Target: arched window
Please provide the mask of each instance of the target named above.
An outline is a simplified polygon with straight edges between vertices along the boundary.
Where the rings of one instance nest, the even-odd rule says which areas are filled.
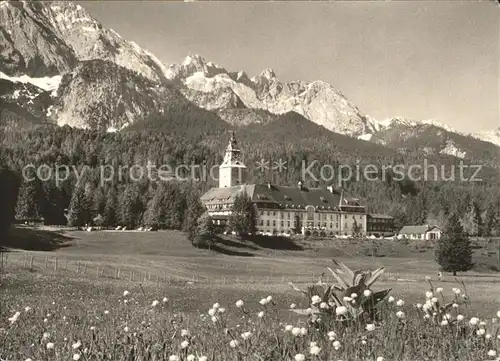
[[[309,205],[307,206],[306,207],[307,217],[309,220],[313,220],[314,218],[314,214],[315,210],[314,206]]]

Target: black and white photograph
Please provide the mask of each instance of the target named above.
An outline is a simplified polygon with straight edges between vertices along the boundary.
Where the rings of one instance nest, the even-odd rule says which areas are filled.
[[[138,1],[66,1],[0,0],[0,361],[500,361],[500,6],[498,1],[397,0],[321,1]]]

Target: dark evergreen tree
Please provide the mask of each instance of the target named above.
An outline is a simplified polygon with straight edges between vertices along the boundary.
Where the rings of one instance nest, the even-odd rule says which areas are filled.
[[[488,237],[494,235],[495,231],[495,225],[498,224],[500,214],[497,214],[498,211],[495,205],[494,201],[489,204],[489,205],[486,212],[485,221],[483,226],[483,230],[482,232],[484,236]]]
[[[66,206],[65,202],[65,198],[64,189],[57,187],[57,186],[54,180],[49,180],[43,183],[44,196],[45,196],[41,211],[45,224],[54,225],[63,225],[67,223],[67,221],[64,216],[64,210]]]
[[[357,220],[354,220],[353,227],[353,232],[352,230],[353,236],[354,238],[358,238],[362,237],[363,231],[362,225],[357,222]]]
[[[140,200],[137,187],[133,184],[128,184],[125,188],[123,192],[119,197],[118,218],[120,224],[129,228],[135,228],[139,224],[142,217],[141,210],[142,212],[142,204]]]
[[[117,222],[117,215],[118,199],[116,190],[114,186],[111,186],[108,191],[106,197],[106,201],[103,214],[103,224],[108,227],[116,226]]]
[[[205,208],[201,202],[198,194],[192,194],[189,198],[187,202],[187,208],[186,213],[184,218],[185,222],[183,228],[184,232],[186,232],[189,240],[193,243],[195,242],[198,232],[198,220],[203,213],[205,212]]]
[[[215,236],[215,226],[211,217],[208,212],[204,212],[198,219],[197,221],[196,242],[201,243],[210,244]]]
[[[472,204],[473,223],[473,227],[474,231],[473,234],[478,236],[482,236],[483,228],[482,212],[478,202],[476,199]]]
[[[438,241],[435,253],[436,260],[443,271],[452,272],[455,276],[457,272],[465,272],[469,270],[473,267],[472,256],[472,249],[470,241],[468,237],[463,230],[461,223],[456,213],[452,213],[447,223],[447,225],[440,240]]]
[[[255,234],[257,230],[257,212],[255,206],[245,191],[236,195],[234,203],[232,208],[232,212],[230,220],[230,226],[231,230],[235,232],[239,235],[244,235]]]
[[[144,224],[151,227],[163,229],[166,228],[165,220],[164,197],[164,188],[161,184],[157,188],[151,201],[150,201],[144,214]]]
[[[81,227],[87,225],[91,220],[91,203],[89,200],[86,189],[86,186],[83,184],[77,186],[72,195],[67,215],[68,226]]]
[[[16,208],[16,219],[24,221],[30,221],[42,218],[42,210],[45,198],[40,180],[34,175],[26,177],[31,180],[24,180],[21,185],[18,196]]]
[[[2,200],[2,204],[0,207],[0,246],[10,225],[14,219],[16,203],[20,181],[17,175],[7,167],[0,158],[0,199]]]

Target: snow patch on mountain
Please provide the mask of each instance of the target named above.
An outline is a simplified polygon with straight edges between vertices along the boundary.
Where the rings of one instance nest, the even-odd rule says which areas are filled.
[[[9,76],[2,72],[0,72],[0,79],[5,79],[15,83],[19,82],[24,84],[28,83],[33,85],[46,91],[51,91],[55,96],[61,82],[62,76],[58,75],[50,77],[40,77],[38,78],[25,75],[14,77]]]
[[[456,145],[451,140],[447,140],[445,148],[443,148],[440,152],[441,154],[445,154],[454,156],[460,158],[465,158],[466,154],[467,153],[463,151],[456,147]]]
[[[495,130],[490,131],[478,132],[471,134],[472,137],[488,142],[495,144],[495,145],[500,146],[500,127]]]

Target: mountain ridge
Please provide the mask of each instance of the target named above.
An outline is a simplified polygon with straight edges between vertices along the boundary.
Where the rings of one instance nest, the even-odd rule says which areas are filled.
[[[460,158],[477,157],[479,144],[493,154],[500,145],[500,131],[474,133],[469,137],[435,120],[413,120],[403,117],[394,117],[378,120],[364,113],[339,90],[324,81],[281,81],[273,69],[267,68],[251,78],[244,70],[231,71],[197,54],[190,54],[180,63],[166,66],[152,54],[135,43],[124,39],[112,29],[107,29],[80,5],[68,2],[1,1],[0,6],[0,33],[6,34],[0,44],[0,79],[10,91],[0,92],[0,100],[4,106],[2,117],[8,118],[11,124],[15,121],[50,122],[56,124],[116,131],[138,122],[145,126],[144,120],[161,115],[160,111],[173,111],[177,115],[177,108],[188,109],[188,113],[201,114],[197,109],[202,108],[215,114],[215,124],[222,120],[230,127],[268,124],[281,115],[293,112],[332,132],[398,149],[412,148],[423,134],[428,138],[422,151],[452,155]]]

